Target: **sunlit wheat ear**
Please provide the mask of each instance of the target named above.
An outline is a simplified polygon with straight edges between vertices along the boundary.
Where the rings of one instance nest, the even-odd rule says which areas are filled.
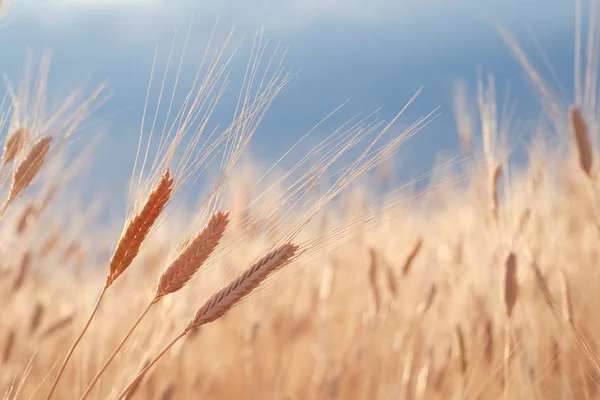
[[[580,166],[586,175],[591,176],[591,172],[593,164],[593,156],[592,149],[588,135],[585,122],[578,108],[574,107],[569,110],[569,116],[571,131],[574,140],[577,147],[578,157]]]
[[[212,215],[207,225],[184,249],[179,255],[169,266],[160,277],[155,297],[155,301],[166,295],[177,291],[187,284],[199,270],[216,248],[224,234],[229,221],[229,212],[222,212],[220,211]]]
[[[297,253],[299,247],[291,243],[286,243],[263,257],[247,269],[236,279],[209,298],[203,306],[199,309],[194,318],[189,324],[186,331],[216,320],[221,317],[241,300],[248,295],[255,289],[269,276],[274,272],[289,263]]]
[[[197,312],[186,328],[166,346],[130,383],[120,394],[117,400],[125,398],[128,394],[140,381],[145,375],[164,355],[174,345],[191,331],[203,325],[219,319],[243,299],[249,295],[266,279],[277,270],[290,263],[298,254],[299,246],[288,242],[267,254],[249,267],[237,278],[211,296]]]
[[[4,151],[2,157],[2,165],[5,165],[14,160],[19,156],[24,149],[26,145],[29,134],[28,130],[24,127],[20,127],[15,130],[7,139],[4,147]]]
[[[13,181],[6,201],[3,207],[2,211],[5,211],[7,207],[25,188],[29,186],[36,176],[43,164],[50,149],[51,143],[53,138],[50,136],[45,136],[38,141],[31,149],[15,170],[13,177]]]
[[[169,170],[166,170],[161,177],[155,189],[151,192],[142,208],[134,217],[130,219],[121,237],[110,261],[109,270],[105,286],[109,287],[125,270],[132,262],[137,255],[143,242],[147,236],[156,220],[160,215],[170,198],[173,188],[173,178],[170,174]]]

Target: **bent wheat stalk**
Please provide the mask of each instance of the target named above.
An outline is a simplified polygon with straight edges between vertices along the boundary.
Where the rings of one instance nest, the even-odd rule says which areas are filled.
[[[48,395],[47,400],[51,398],[54,393],[62,375],[75,349],[83,337],[96,313],[103,297],[110,286],[125,270],[132,262],[138,253],[141,246],[156,221],[169,200],[173,189],[173,178],[167,169],[161,177],[155,189],[151,192],[142,208],[134,217],[129,220],[114,252],[109,265],[109,270],[105,284],[90,314],[86,323],[65,357]]]
[[[224,233],[229,221],[229,212],[225,213],[220,211],[212,215],[204,229],[183,249],[175,259],[163,273],[160,278],[155,295],[119,344],[100,369],[91,382],[82,396],[81,400],[87,398],[96,383],[115,357],[125,344],[131,335],[152,307],[157,303],[165,296],[181,289],[191,280],[205,263],[218,245]]]
[[[234,280],[211,296],[197,312],[186,328],[166,346],[131,382],[121,393],[117,400],[122,400],[128,393],[161,358],[169,351],[171,347],[184,337],[192,330],[201,326],[219,319],[236,305],[244,298],[251,294],[265,279],[279,269],[293,261],[298,254],[299,246],[288,242],[267,254],[253,264]]]

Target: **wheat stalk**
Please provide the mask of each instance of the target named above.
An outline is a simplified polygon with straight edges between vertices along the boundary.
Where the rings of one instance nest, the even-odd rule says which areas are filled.
[[[122,400],[132,388],[136,386],[144,376],[162,357],[174,345],[191,331],[203,325],[214,321],[220,318],[243,299],[249,295],[268,277],[276,271],[291,262],[298,254],[299,246],[288,242],[265,255],[249,267],[237,278],[211,296],[197,312],[186,328],[167,345],[131,382],[121,393],[117,400]]]
[[[92,380],[83,394],[81,400],[87,398],[94,386],[115,357],[125,344],[133,332],[150,310],[152,306],[158,302],[162,297],[175,292],[184,287],[200,269],[216,248],[224,233],[229,221],[229,212],[223,212],[219,211],[212,215],[207,224],[173,261],[160,277],[155,296],[149,303],[101,368]]]
[[[229,214],[220,211],[212,215],[207,225],[189,244],[161,275],[157,288],[154,301],[158,301],[163,296],[177,291],[187,284],[194,276],[216,248],[224,233],[229,221]]]
[[[55,379],[46,400],[51,398],[70,359],[75,349],[83,337],[96,313],[103,297],[110,286],[125,270],[132,262],[135,257],[138,253],[141,246],[151,229],[169,200],[173,189],[173,178],[166,169],[154,190],[149,195],[144,205],[141,209],[134,217],[129,220],[110,261],[106,282],[91,312],[85,325],[68,352]]]

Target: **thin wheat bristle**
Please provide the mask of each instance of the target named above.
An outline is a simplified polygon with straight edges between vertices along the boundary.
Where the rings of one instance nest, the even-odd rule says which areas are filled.
[[[507,258],[505,264],[504,298],[505,305],[506,309],[506,313],[509,318],[511,317],[517,300],[518,294],[519,289],[517,279],[517,271],[516,256],[512,251]]]
[[[5,165],[14,160],[18,157],[24,149],[26,145],[29,134],[28,130],[24,127],[20,127],[15,130],[7,139],[4,147],[4,151],[2,157],[2,165]]]
[[[572,135],[577,147],[578,157],[580,166],[587,176],[591,176],[591,172],[593,164],[593,156],[592,149],[585,122],[578,108],[576,107],[572,107],[569,112],[569,117]]]
[[[163,174],[155,189],[151,192],[139,213],[129,220],[128,224],[121,237],[110,261],[109,270],[106,281],[106,287],[110,286],[125,270],[132,262],[137,255],[143,242],[169,200],[173,189],[173,178],[167,169]]]
[[[286,243],[263,257],[247,269],[236,279],[210,297],[202,307],[198,311],[195,316],[186,329],[188,331],[194,328],[216,320],[222,316],[243,298],[247,296],[255,289],[269,276],[278,269],[291,262],[300,246],[290,243]]]
[[[44,162],[49,151],[51,143],[53,139],[51,136],[45,136],[36,143],[21,162],[15,171],[13,176],[13,180],[6,203],[6,206],[13,201],[25,188],[29,186],[36,176]]]
[[[156,300],[166,295],[174,292],[180,289],[188,283],[199,270],[217,247],[224,233],[229,221],[229,212],[223,212],[219,211],[212,215],[206,226],[185,248],[163,273],[160,277],[155,298]]]

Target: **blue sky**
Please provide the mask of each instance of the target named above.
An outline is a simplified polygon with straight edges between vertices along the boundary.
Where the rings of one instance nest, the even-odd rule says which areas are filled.
[[[200,53],[215,23],[219,18],[218,36],[227,34],[231,26],[236,25],[237,32],[250,38],[257,28],[263,27],[267,36],[289,48],[286,65],[298,74],[279,97],[258,132],[252,147],[253,154],[266,160],[277,155],[343,101],[351,99],[343,114],[346,118],[357,112],[368,112],[383,106],[382,116],[389,118],[397,112],[419,87],[424,86],[423,93],[401,120],[407,124],[438,106],[443,115],[400,150],[399,161],[403,176],[415,176],[430,169],[438,153],[459,154],[452,112],[452,86],[457,78],[466,79],[474,91],[477,68],[496,75],[499,93],[510,84],[512,96],[520,100],[519,116],[535,117],[537,109],[535,100],[524,83],[524,75],[494,27],[497,22],[524,41],[525,50],[535,55],[531,34],[535,35],[567,89],[572,88],[574,2],[562,0],[422,0],[197,0],[12,0],[11,12],[0,31],[0,71],[13,78],[17,78],[28,48],[39,54],[52,51],[51,87],[73,86],[85,78],[91,86],[106,81],[112,98],[93,118],[101,123],[105,136],[96,154],[98,163],[110,158],[110,167],[94,170],[93,178],[105,184],[111,179],[126,177],[132,162],[151,64],[156,45],[166,50],[176,29],[183,36],[193,18],[190,49]]]

